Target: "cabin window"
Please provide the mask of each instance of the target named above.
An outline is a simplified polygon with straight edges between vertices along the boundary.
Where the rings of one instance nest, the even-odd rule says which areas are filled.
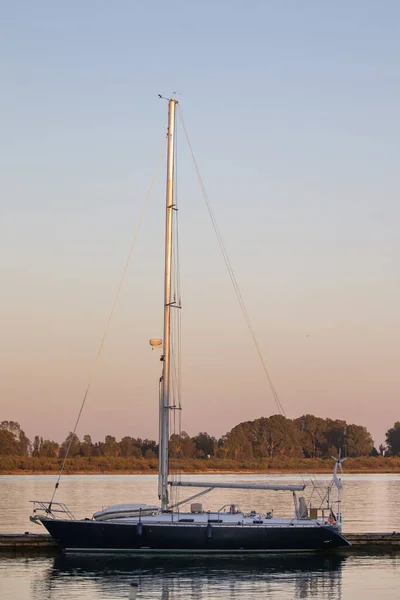
[[[186,518],[183,518],[179,519],[179,522],[185,522],[190,523],[194,522],[194,519]]]

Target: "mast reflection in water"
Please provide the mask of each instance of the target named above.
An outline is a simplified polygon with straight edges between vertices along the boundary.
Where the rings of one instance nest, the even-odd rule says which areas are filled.
[[[69,556],[61,555],[54,560],[54,565],[47,573],[48,581],[42,580],[36,589],[42,598],[58,598],[56,591],[63,590],[63,598],[96,599],[127,598],[132,581],[138,584],[138,600],[152,599],[169,600],[202,600],[208,598],[228,599],[258,598],[295,599],[341,600],[341,587],[342,567],[347,557],[334,554],[294,554],[292,555],[272,555],[264,557],[247,557],[243,559],[212,557],[175,558],[95,556]]]

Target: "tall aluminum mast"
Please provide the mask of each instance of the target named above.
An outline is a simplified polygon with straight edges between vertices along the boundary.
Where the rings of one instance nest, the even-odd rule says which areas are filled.
[[[159,486],[158,493],[161,500],[161,510],[167,510],[169,501],[168,496],[168,473],[169,469],[168,462],[169,429],[170,393],[170,348],[171,344],[170,335],[171,285],[172,243],[172,231],[174,203],[173,197],[174,171],[174,141],[176,100],[169,99],[168,126],[167,180],[166,191],[166,215],[165,238],[165,268],[164,291],[164,325],[163,348],[163,369],[161,386],[159,419],[160,423],[159,430],[160,434],[159,447]]]

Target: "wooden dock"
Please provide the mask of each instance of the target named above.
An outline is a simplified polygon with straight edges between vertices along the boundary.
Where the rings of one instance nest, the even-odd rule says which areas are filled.
[[[390,533],[369,533],[345,534],[347,538],[351,543],[351,547],[342,549],[347,552],[358,551],[370,551],[374,553],[400,551],[400,532],[394,532]],[[27,532],[24,534],[0,534],[0,551],[58,551],[59,547],[50,535],[46,534],[34,534]]]
[[[358,533],[348,534],[344,533],[345,537],[350,541],[352,545],[350,548],[356,550],[391,551],[400,550],[400,532],[385,533]]]
[[[35,534],[27,532],[24,534],[0,534],[0,550],[31,550],[54,549],[60,548],[53,538],[48,534]]]

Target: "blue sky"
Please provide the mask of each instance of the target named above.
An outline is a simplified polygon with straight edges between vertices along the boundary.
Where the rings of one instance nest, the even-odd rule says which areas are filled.
[[[1,140],[1,204],[0,261],[2,274],[1,417],[18,420],[31,436],[36,433],[63,439],[72,425],[165,135],[166,106],[156,95],[176,92],[213,207],[272,377],[289,417],[309,412],[365,424],[379,442],[398,415],[400,343],[398,337],[400,295],[398,226],[400,214],[398,195],[400,75],[399,4],[395,2],[239,1],[190,2],[3,2],[0,10]],[[275,408],[230,286],[213,234],[182,135],[180,139],[179,183],[184,311],[184,426],[192,435],[201,429],[220,436],[239,421],[273,413]],[[164,171],[159,176],[80,431],[100,438],[106,433],[155,436],[157,431],[157,384],[159,364],[148,348],[148,338],[161,335],[163,217]]]

